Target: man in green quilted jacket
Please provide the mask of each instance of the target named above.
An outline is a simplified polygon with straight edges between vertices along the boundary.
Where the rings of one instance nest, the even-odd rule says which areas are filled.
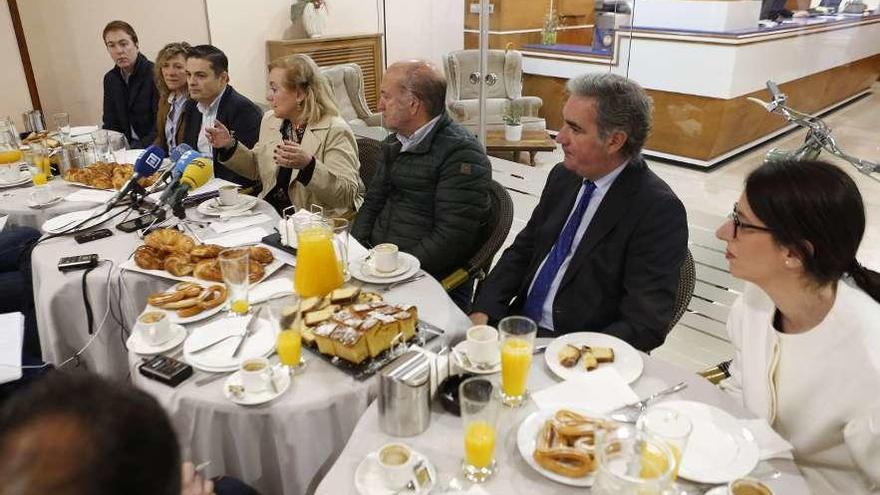
[[[383,77],[378,108],[383,114],[383,126],[395,132],[383,141],[380,163],[372,182],[368,184],[365,200],[356,217],[352,230],[354,237],[368,248],[385,242],[396,244],[400,250],[418,257],[423,269],[440,280],[464,265],[486,239],[490,205],[491,166],[483,148],[473,135],[450,119],[445,108],[446,81],[431,65],[422,61],[409,61],[392,64]],[[449,294],[465,311],[469,305],[473,285],[470,281]]]

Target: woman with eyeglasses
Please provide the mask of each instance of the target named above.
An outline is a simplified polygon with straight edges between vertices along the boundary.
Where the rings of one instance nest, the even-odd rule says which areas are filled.
[[[726,254],[732,275],[749,282],[729,314],[727,328],[736,350],[730,369],[731,376],[721,386],[742,399],[743,405],[766,420],[794,446],[794,457],[814,494],[848,494],[873,493],[872,485],[880,485],[880,274],[862,266],[855,257],[864,233],[866,221],[863,200],[855,183],[843,170],[821,161],[793,162],[767,163],[751,173],[730,217],[715,233],[728,244]]]

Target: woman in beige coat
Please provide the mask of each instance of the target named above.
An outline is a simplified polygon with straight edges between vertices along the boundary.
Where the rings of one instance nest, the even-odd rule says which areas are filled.
[[[315,63],[307,55],[295,54],[273,61],[269,66],[269,87],[267,99],[272,108],[263,115],[258,141],[252,150],[238,142],[220,122],[207,133],[213,147],[220,148],[219,161],[240,175],[262,181],[261,197],[274,206],[279,213],[286,207],[307,208],[313,204],[321,206],[327,216],[352,218],[363,200],[364,187],[359,176],[359,165],[356,142],[352,130],[340,116],[332,97],[330,86]]]

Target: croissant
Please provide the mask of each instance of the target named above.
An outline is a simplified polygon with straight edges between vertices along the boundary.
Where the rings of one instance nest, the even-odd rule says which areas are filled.
[[[192,238],[176,230],[168,228],[163,228],[153,231],[144,238],[145,245],[161,251],[182,253],[185,254],[190,252],[196,244]]]
[[[189,253],[194,262],[203,259],[217,258],[223,247],[215,244],[201,244],[192,248]]]
[[[219,263],[216,259],[206,259],[196,263],[193,273],[195,277],[200,279],[217,282],[223,282],[222,274],[220,270]]]
[[[163,266],[165,270],[175,276],[183,276],[191,274],[193,272],[194,266],[189,260],[188,255],[173,254],[166,257]]]
[[[251,246],[249,249],[249,255],[251,260],[255,260],[261,264],[266,265],[271,264],[274,260],[274,256],[271,250],[265,247],[261,246]]]
[[[158,270],[163,269],[162,252],[144,245],[137,248],[134,254],[134,260],[137,266],[143,269]]]

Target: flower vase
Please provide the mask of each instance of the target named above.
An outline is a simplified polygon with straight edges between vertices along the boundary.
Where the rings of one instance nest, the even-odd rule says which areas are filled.
[[[311,38],[316,38],[323,35],[326,20],[325,8],[316,9],[313,3],[307,2],[303,10],[302,17],[302,25],[307,35]]]
[[[505,131],[505,140],[511,142],[516,142],[521,141],[522,137],[523,128],[522,124],[518,124],[514,125],[506,124],[504,129]]]

